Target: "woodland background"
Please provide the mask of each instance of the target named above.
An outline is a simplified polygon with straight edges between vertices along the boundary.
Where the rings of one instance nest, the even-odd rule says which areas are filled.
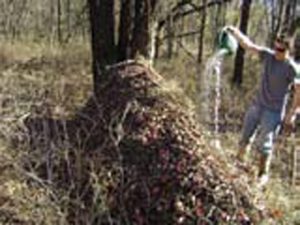
[[[50,179],[54,170],[48,170],[47,180],[37,172],[42,164],[49,162],[48,157],[54,157],[54,163],[67,156],[61,148],[59,154],[49,155],[49,147],[46,152],[31,149],[25,140],[20,125],[29,115],[71,119],[91,95],[101,96],[102,84],[109,76],[105,68],[110,65],[131,59],[135,59],[150,65],[169,82],[168,87],[173,93],[183,96],[181,101],[188,105],[186,109],[195,112],[205,135],[207,144],[213,140],[213,113],[215,92],[203,98],[203,79],[209,79],[213,86],[214,78],[208,78],[205,73],[207,61],[216,51],[218,33],[225,25],[236,25],[256,43],[271,47],[277,32],[284,32],[293,37],[300,25],[300,1],[294,0],[157,0],[1,0],[0,5],[0,174],[0,224],[68,224],[102,224],[98,219],[82,221],[79,209],[84,205],[81,200],[82,190],[77,189],[74,197],[73,189],[53,187],[54,179]],[[220,132],[219,137],[225,152],[230,155],[235,153],[245,109],[253,97],[259,80],[260,65],[257,58],[252,57],[239,48],[236,54],[226,57],[222,65],[221,85]],[[273,217],[278,219],[272,224],[299,224],[300,218],[298,192],[291,188],[289,178],[290,158],[295,139],[286,138],[278,144],[274,162],[272,182],[263,195],[267,204],[273,207]],[[93,174],[91,169],[91,174],[97,178],[97,200],[90,212],[90,216],[111,215],[107,206],[108,196],[108,183],[113,179],[113,171],[102,170],[100,174]],[[70,178],[75,185],[81,174],[81,164],[75,159],[74,177]],[[68,208],[71,201],[76,210],[72,211],[74,219],[71,223]],[[208,106],[209,112],[201,110],[204,103]],[[47,168],[56,168],[51,163]],[[265,221],[260,224],[271,224]],[[105,224],[119,224],[112,222]]]

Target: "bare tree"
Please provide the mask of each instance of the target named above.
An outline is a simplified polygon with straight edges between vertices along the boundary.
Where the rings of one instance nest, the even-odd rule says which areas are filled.
[[[295,29],[296,13],[297,4],[297,0],[291,0],[286,2],[285,3],[284,15],[283,18],[282,27],[281,29],[286,32],[290,35],[292,35]]]
[[[271,47],[273,44],[274,39],[276,35],[279,31],[281,27],[283,18],[284,6],[284,0],[278,0],[276,1],[272,0],[271,3],[271,28],[269,36],[269,43]]]
[[[89,6],[90,15],[91,33],[91,39],[92,53],[93,63],[94,89],[96,91],[98,86],[101,82],[101,76],[106,66],[115,62],[115,47],[114,18],[114,1],[98,0],[88,0]]]
[[[156,3],[157,5],[157,0],[135,0],[134,15],[134,25],[132,35],[132,39],[131,46],[132,48],[131,57],[135,58],[134,57],[138,54],[140,54],[147,57],[149,56],[149,52],[150,32],[150,28],[151,16],[152,16],[155,9]]]
[[[115,25],[116,25],[114,17],[115,1],[113,0],[108,1],[106,0],[88,0],[90,12],[91,36],[92,47],[93,65],[94,85],[94,89],[97,90],[97,85],[100,84],[105,70],[105,66],[109,65],[119,60],[124,60],[130,58],[135,58],[138,53],[148,58],[149,54],[150,30],[151,16],[153,15],[155,6],[158,0],[121,0],[121,12],[119,24],[119,40],[115,42]]]
[[[245,50],[240,47],[239,46],[235,59],[234,74],[232,80],[233,84],[240,86],[242,83],[243,74],[244,60],[244,56]],[[247,34],[247,32],[249,17],[251,4],[251,0],[243,0],[241,7],[241,16],[240,23],[239,27],[241,31],[245,34]]]
[[[62,29],[61,25],[62,15],[61,4],[61,0],[57,0],[57,34],[58,42],[61,43],[62,39]]]
[[[66,15],[67,19],[66,17],[67,29],[67,33],[69,37],[71,33],[71,18],[72,20],[71,15],[71,0],[67,0],[66,3]]]
[[[130,48],[130,40],[133,23],[132,24],[133,12],[132,8],[133,2],[133,0],[121,0],[121,11],[120,20],[119,31],[118,52],[118,60],[121,61],[129,58],[131,49]]]
[[[174,38],[174,28],[172,19],[173,19],[171,15],[169,15],[167,21],[166,27],[167,39],[167,57],[170,58],[171,58],[173,54]]]
[[[200,29],[199,40],[198,55],[197,60],[199,64],[202,63],[203,47],[204,36],[205,32],[206,16],[206,7],[204,7],[202,11],[201,19],[200,24]],[[206,6],[207,2],[207,0],[202,0],[203,5]]]

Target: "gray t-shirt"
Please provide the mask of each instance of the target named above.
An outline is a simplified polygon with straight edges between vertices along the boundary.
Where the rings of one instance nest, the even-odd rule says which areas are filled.
[[[284,98],[290,84],[293,80],[295,76],[295,72],[292,66],[291,67],[290,59],[288,59],[281,61],[276,60],[274,51],[265,47],[260,53],[260,58],[263,64],[262,68],[261,79],[259,90],[257,98],[258,103],[272,110],[277,111],[281,111],[284,102]]]

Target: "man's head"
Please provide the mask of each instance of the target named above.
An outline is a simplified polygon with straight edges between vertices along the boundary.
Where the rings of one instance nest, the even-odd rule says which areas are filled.
[[[286,54],[288,53],[289,49],[289,40],[286,35],[282,34],[278,34],[276,37],[274,44],[274,48],[276,57],[280,60],[286,58]]]

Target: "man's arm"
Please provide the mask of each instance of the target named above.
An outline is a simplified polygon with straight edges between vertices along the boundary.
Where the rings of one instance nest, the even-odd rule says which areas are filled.
[[[293,125],[295,121],[296,114],[300,113],[300,84],[296,84],[298,83],[294,84],[293,99],[290,108],[288,109],[284,119],[284,123],[285,129],[289,129],[294,126]]]
[[[263,47],[255,44],[244,34],[237,28],[232,26],[228,26],[226,30],[232,34],[237,40],[241,46],[243,48],[251,53],[256,54],[258,55],[263,49]]]

